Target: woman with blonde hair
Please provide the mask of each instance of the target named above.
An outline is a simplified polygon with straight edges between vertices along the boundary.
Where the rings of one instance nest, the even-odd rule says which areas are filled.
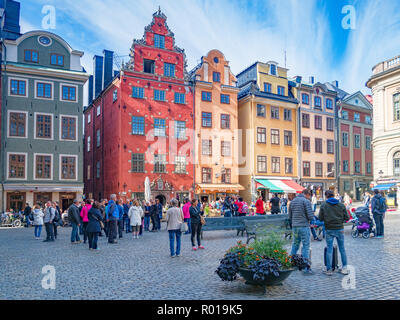
[[[134,240],[139,238],[140,227],[142,223],[142,217],[144,217],[144,213],[142,208],[137,200],[135,200],[130,208],[128,212],[128,217],[129,217],[133,236]]]
[[[33,219],[34,231],[35,239],[40,239],[41,232],[43,224],[44,224],[43,219],[44,214],[40,208],[40,206],[39,205],[35,205],[33,211],[33,215],[34,221]]]
[[[171,257],[178,257],[180,256],[181,242],[181,226],[184,221],[184,215],[182,210],[179,206],[178,200],[172,198],[171,203],[171,207],[167,211],[166,215],[167,225],[167,229],[169,234],[170,246],[170,251]],[[175,245],[174,247],[175,237],[177,244],[175,253]]]

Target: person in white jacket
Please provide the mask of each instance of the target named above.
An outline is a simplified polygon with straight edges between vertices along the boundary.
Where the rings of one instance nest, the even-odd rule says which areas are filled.
[[[34,227],[34,231],[35,239],[40,239],[41,232],[43,224],[43,218],[44,214],[38,205],[35,205],[34,208],[33,212],[32,212],[34,220],[33,223]]]
[[[140,228],[142,221],[142,217],[144,217],[144,213],[142,208],[137,200],[135,200],[130,208],[128,212],[128,215],[130,220],[130,224],[132,228],[132,232],[134,240],[139,238],[139,234]]]

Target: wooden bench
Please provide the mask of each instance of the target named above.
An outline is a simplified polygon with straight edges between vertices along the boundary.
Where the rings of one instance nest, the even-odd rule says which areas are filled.
[[[290,238],[292,233],[288,221],[287,215],[277,215],[275,216],[268,216],[267,219],[261,220],[257,220],[253,221],[247,220],[244,221],[247,238],[247,245],[252,240],[256,240],[258,236],[265,234],[272,233],[281,233],[286,238]]]

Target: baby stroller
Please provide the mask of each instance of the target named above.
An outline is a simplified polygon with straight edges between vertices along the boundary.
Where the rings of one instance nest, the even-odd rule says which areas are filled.
[[[356,219],[353,220],[353,225],[351,234],[353,238],[357,238],[361,234],[364,239],[366,239],[370,238],[370,236],[371,232],[374,236],[376,236],[376,232],[374,223],[370,216],[369,208],[366,206],[362,206],[364,207],[360,207],[355,210]]]

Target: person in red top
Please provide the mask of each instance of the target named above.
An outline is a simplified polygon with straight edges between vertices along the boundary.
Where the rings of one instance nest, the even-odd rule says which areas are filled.
[[[86,230],[89,221],[88,218],[88,213],[92,206],[91,203],[92,202],[88,199],[86,202],[85,206],[82,209],[80,215],[82,219],[84,238],[84,242],[85,244],[88,239],[88,234]]]
[[[243,204],[243,199],[240,197],[238,197],[235,203],[238,207],[238,215],[241,216],[243,215],[243,210],[242,212]]]
[[[258,200],[256,202],[256,214],[263,214],[261,215],[265,214],[264,206],[264,202],[262,198],[262,196],[260,196]]]

